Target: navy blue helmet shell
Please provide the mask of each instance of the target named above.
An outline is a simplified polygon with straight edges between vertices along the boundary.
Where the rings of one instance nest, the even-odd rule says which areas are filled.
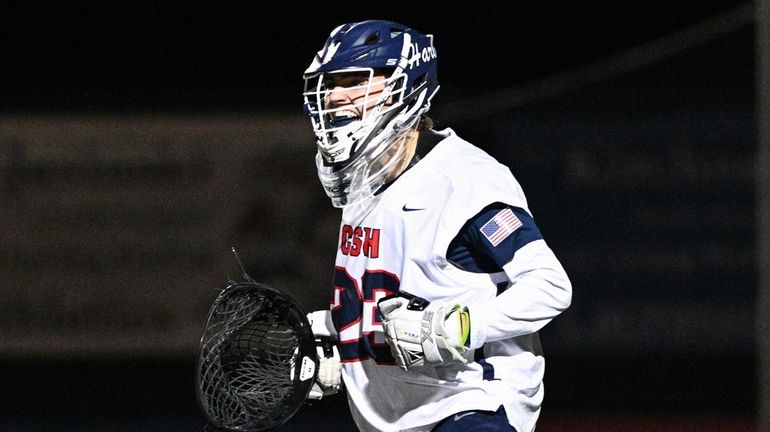
[[[426,35],[399,23],[381,20],[369,20],[360,22],[344,24],[338,27],[332,32],[322,48],[316,55],[304,74],[305,78],[321,73],[361,68],[384,69],[393,69],[402,66],[407,78],[406,91],[412,90],[424,82],[427,86],[427,95],[433,95],[438,88],[437,71],[437,58],[432,35]]]

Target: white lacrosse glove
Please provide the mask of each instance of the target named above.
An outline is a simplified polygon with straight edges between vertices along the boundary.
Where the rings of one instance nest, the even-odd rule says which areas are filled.
[[[470,318],[468,309],[457,304],[452,305],[435,303],[431,304],[426,300],[404,292],[381,299],[378,304],[383,320],[383,328],[386,340],[398,365],[405,370],[425,365],[439,365],[450,361],[467,362],[463,355],[470,347]]]
[[[319,399],[337,393],[342,388],[341,372],[342,366],[338,349],[336,345],[337,338],[337,334],[332,322],[330,310],[321,310],[307,314],[307,318],[311,325],[311,328],[315,337],[319,364],[316,380],[312,387],[307,399]]]

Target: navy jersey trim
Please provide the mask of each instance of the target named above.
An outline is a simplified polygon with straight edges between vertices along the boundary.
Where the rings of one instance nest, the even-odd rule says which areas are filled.
[[[511,261],[514,255],[520,248],[533,241],[543,238],[533,218],[524,209],[497,202],[487,206],[466,222],[457,235],[450,243],[446,255],[449,262],[461,269],[476,273],[494,273],[501,272],[504,265]],[[495,246],[481,231],[481,228],[505,208],[509,208],[522,224]]]
[[[483,347],[482,347],[474,351],[474,361],[481,365],[482,369],[482,379],[488,381],[496,380],[495,375],[494,366],[486,361]]]

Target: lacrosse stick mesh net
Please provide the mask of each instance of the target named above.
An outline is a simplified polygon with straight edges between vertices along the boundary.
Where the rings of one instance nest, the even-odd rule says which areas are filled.
[[[237,431],[261,431],[280,425],[290,418],[303,402],[313,382],[305,377],[300,378],[303,358],[307,363],[306,351],[309,347],[314,351],[313,339],[303,315],[289,299],[270,289],[256,284],[244,283],[228,286],[212,305],[202,339],[198,367],[198,396],[200,404],[209,420],[216,427]],[[306,345],[309,336],[311,345]]]

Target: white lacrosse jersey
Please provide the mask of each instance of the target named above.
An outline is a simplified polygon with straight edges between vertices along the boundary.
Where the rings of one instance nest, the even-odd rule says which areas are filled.
[[[339,336],[339,349],[343,364],[343,378],[353,417],[361,431],[428,431],[439,421],[457,412],[469,410],[495,411],[503,404],[510,423],[519,432],[533,431],[543,398],[544,363],[537,331],[568,306],[571,300],[571,284],[562,266],[541,237],[518,245],[510,261],[500,266],[502,271],[491,273],[463,270],[446,258],[449,245],[468,220],[492,203],[502,203],[523,211],[518,218],[503,210],[481,228],[478,236],[495,247],[503,241],[514,237],[524,215],[531,218],[524,193],[509,169],[478,148],[461,139],[450,129],[438,132],[445,137],[424,157],[375,198],[365,212],[349,206],[343,209],[331,305],[332,319]],[[403,290],[433,302],[459,303],[469,308],[471,320],[470,348],[466,354],[467,364],[456,362],[437,366],[429,365],[405,371],[396,365],[384,338],[377,302],[381,297]]]

